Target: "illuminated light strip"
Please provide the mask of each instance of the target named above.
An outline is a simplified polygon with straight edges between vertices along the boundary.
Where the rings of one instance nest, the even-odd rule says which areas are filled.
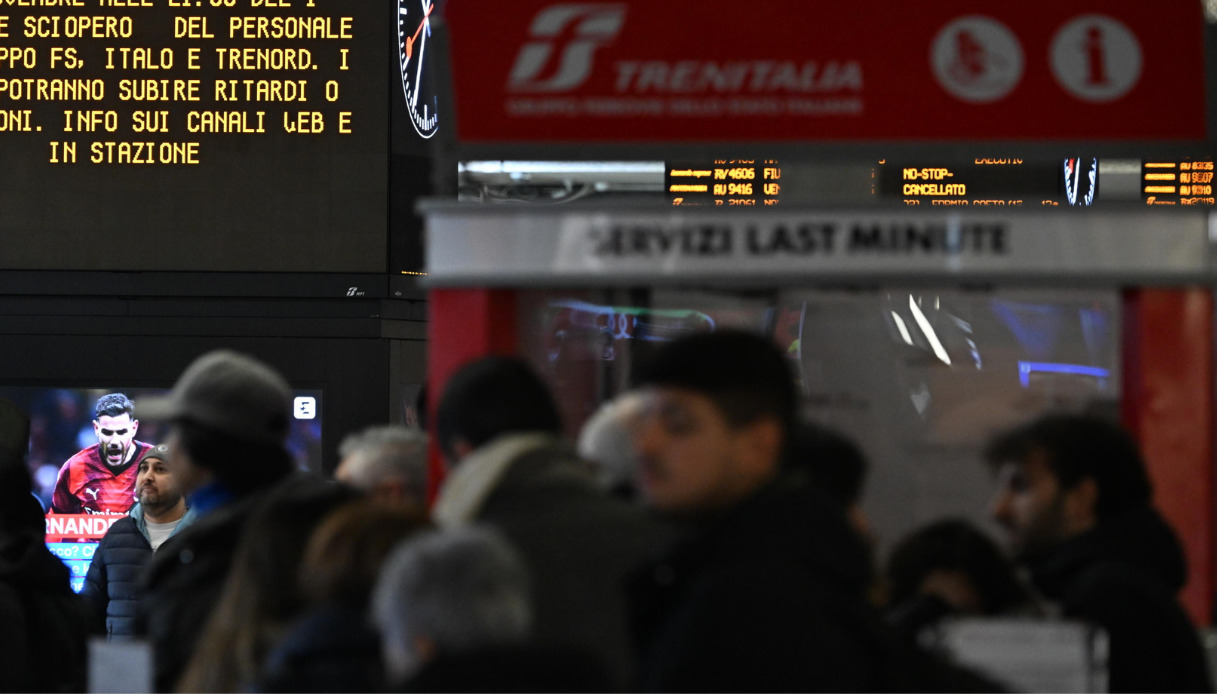
[[[1109,370],[1097,367],[1060,363],[1018,361],[1020,382],[1023,388],[1030,387],[1030,373],[1037,372],[1070,374],[1090,376],[1101,379],[1107,379],[1110,375]]]
[[[903,340],[909,345],[914,345],[914,343],[903,319],[899,314],[894,311],[890,311]]]
[[[1172,181],[1176,180],[1176,174],[1172,173],[1148,173],[1144,175],[1144,180],[1163,180]]]
[[[669,187],[669,192],[706,192],[709,190],[708,185],[703,184],[699,185],[683,184],[674,184]]]
[[[605,324],[596,324],[602,330],[611,330],[614,339],[640,339],[632,333],[640,319],[661,318],[683,321],[690,318],[703,322],[711,331],[717,328],[716,322],[711,316],[695,310],[673,309],[655,309],[626,306],[604,306],[577,300],[558,300],[549,302],[550,307],[569,309],[573,311],[606,318]],[[666,341],[670,339],[667,335],[673,330],[682,330],[679,326],[663,326],[652,323],[647,332],[640,338],[646,341]]]
[[[429,274],[425,272],[405,271],[401,271],[401,274],[405,275],[420,276],[426,276]]]
[[[1175,168],[1177,164],[1173,163],[1148,163],[1148,162],[1143,165],[1147,168]]]
[[[1176,186],[1147,186],[1143,189],[1145,193],[1173,194],[1176,193]]]
[[[951,365],[951,361],[945,349],[939,340],[931,325],[917,305],[912,295],[909,295],[909,304],[915,320],[925,336],[936,356],[947,365]]]

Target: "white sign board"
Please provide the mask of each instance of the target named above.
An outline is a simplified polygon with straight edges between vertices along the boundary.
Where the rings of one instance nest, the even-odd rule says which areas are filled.
[[[769,209],[751,213],[628,208],[509,209],[451,206],[428,209],[428,283],[434,286],[613,286],[715,281],[771,284],[887,278],[944,281],[1095,281],[1110,284],[1205,281],[1210,271],[1207,213],[1165,213],[1136,208],[1118,212],[1085,211],[974,213],[851,210],[843,211]]]

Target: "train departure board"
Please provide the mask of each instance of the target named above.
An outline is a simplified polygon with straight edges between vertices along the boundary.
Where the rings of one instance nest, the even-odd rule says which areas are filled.
[[[775,206],[781,201],[782,169],[777,159],[713,159],[699,162],[665,162],[665,191],[672,206],[715,206],[726,207]]]
[[[1062,200],[1062,168],[1059,164],[1031,163],[1015,157],[976,157],[965,161],[913,161],[901,162],[884,160],[874,169],[875,191],[880,197],[897,199],[909,206],[940,207],[1010,207],[1059,205]]]
[[[0,219],[5,242],[0,252],[0,269],[376,272],[384,269],[388,175],[389,102],[398,12],[394,0],[3,0],[0,13]]]
[[[873,170],[874,192],[879,199],[898,200],[907,206],[958,207],[1059,206],[1086,207],[1101,204],[1121,204],[1138,203],[1157,206],[1214,206],[1214,162],[1211,156],[1189,159],[1164,160],[1099,158],[1091,156],[1067,156],[1057,160],[1028,162],[1020,158],[980,157],[965,161],[881,161]]]
[[[1214,188],[1214,162],[1210,160],[1178,161],[1148,160],[1142,163],[1142,191],[1146,205],[1185,206],[1201,205],[1210,206],[1215,205]]]

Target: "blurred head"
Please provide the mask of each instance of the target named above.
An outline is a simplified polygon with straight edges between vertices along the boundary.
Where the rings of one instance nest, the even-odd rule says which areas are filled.
[[[203,355],[187,366],[168,397],[141,400],[141,410],[147,418],[167,420],[173,423],[170,441],[170,467],[186,494],[213,480],[217,480],[239,495],[267,487],[289,474],[294,466],[285,444],[291,419],[292,391],[284,378],[275,370],[250,356],[226,350],[218,350]]]
[[[811,422],[801,421],[796,426],[791,436],[787,456],[787,465],[791,471],[837,502],[845,509],[851,523],[860,534],[868,538],[872,537],[869,522],[861,505],[863,488],[867,471],[867,462],[859,446],[846,435],[825,426]]]
[[[31,426],[30,419],[26,412],[8,399],[0,398],[0,465],[9,464],[24,464],[29,447],[29,443]]]
[[[558,434],[562,433],[562,421],[548,387],[525,361],[514,357],[492,356],[473,361],[456,372],[445,385],[436,413],[436,431],[439,445],[450,465],[454,464],[470,452],[500,435],[512,433],[540,432]]]
[[[183,492],[188,495],[209,482],[218,481],[239,496],[267,489],[291,474],[295,467],[292,457],[283,446],[250,443],[227,435],[221,432],[183,420],[173,424],[169,441],[170,455],[169,468],[181,485]]]
[[[300,573],[301,589],[306,600],[314,605],[327,604],[343,605],[362,612],[366,611],[374,587],[384,562],[394,547],[413,533],[431,527],[422,506],[412,509],[368,499],[344,505],[328,515],[312,535],[305,550]]]
[[[42,537],[45,532],[45,523],[42,507],[32,493],[32,480],[29,472],[25,465],[0,462],[0,548],[5,540],[15,537]]]
[[[635,444],[639,457],[638,487],[645,501],[662,511],[688,513],[730,506],[757,490],[777,474],[796,411],[796,395],[792,374],[782,354],[772,344],[757,335],[726,331],[691,335],[665,345],[636,374],[635,383],[645,401],[635,431]]]
[[[460,654],[482,648],[520,643],[528,637],[533,619],[526,568],[516,551],[498,534],[486,528],[466,527],[461,529],[428,532],[411,537],[395,549],[386,563],[373,597],[373,616],[381,631],[385,664],[391,678],[401,680],[414,674],[424,663],[438,655]]]
[[[32,478],[24,460],[29,444],[30,421],[28,415],[14,403],[0,397],[0,540],[17,536],[42,536],[45,529],[42,507],[32,494]]]
[[[421,507],[427,504],[427,436],[419,430],[397,425],[387,425],[369,428],[346,437],[339,446],[340,462],[335,471],[335,479],[361,490],[370,496],[387,502],[413,505]]]
[[[168,445],[162,444],[151,448],[139,462],[136,483],[136,496],[140,503],[145,514],[153,516],[158,516],[179,507],[184,511],[185,506],[183,493],[180,485],[170,471],[168,463],[169,457]]]
[[[1152,490],[1138,447],[1131,437],[1115,423],[1090,415],[1048,415],[995,438],[986,448],[984,456],[997,473],[999,487],[991,506],[992,515],[1008,532],[1012,549],[1020,556],[1034,555],[1089,529],[1106,519],[1149,507]]]
[[[893,605],[899,605],[919,595],[932,592],[947,600],[955,608],[965,612],[994,615],[1016,608],[1028,598],[1027,593],[1018,579],[1015,568],[991,539],[967,521],[960,519],[945,519],[926,526],[901,540],[894,548],[889,559],[887,572],[889,599]],[[958,579],[949,585],[967,587],[966,591],[955,591],[950,597],[939,593],[937,579],[944,575],[950,575]]]
[[[107,465],[117,467],[128,461],[134,450],[133,443],[139,423],[133,418],[134,404],[123,393],[113,393],[101,397],[95,404],[95,417],[93,421],[94,432],[97,436],[102,456]]]
[[[303,602],[298,592],[292,589],[292,577],[299,573],[304,551],[314,532],[330,513],[361,498],[357,491],[309,474],[299,474],[273,489],[250,518],[235,554],[229,582],[244,586],[228,586],[225,591],[239,593],[242,601],[247,602],[260,593],[259,603],[254,614],[274,617],[291,616],[293,610]]]

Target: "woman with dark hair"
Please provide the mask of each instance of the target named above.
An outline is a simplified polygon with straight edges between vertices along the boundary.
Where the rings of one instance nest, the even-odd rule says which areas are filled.
[[[296,583],[306,545],[313,531],[330,512],[359,498],[359,493],[348,487],[308,475],[302,475],[285,482],[269,493],[247,523],[218,603],[209,620],[184,674],[177,684],[178,692],[223,692],[246,691],[257,681],[266,655],[286,632],[287,626],[302,610],[306,603]]]
[[[305,551],[299,577],[301,592],[308,605],[303,615],[292,623],[282,641],[268,654],[259,687],[262,692],[287,692],[380,691],[384,683],[380,641],[377,631],[368,619],[368,606],[384,561],[398,544],[421,529],[430,527],[425,511],[365,499],[339,508],[330,514],[314,532]]]
[[[795,479],[807,484],[840,506],[856,532],[867,544],[874,543],[869,521],[861,504],[869,466],[864,453],[854,440],[836,429],[811,421],[799,421],[791,432],[787,446],[785,468]]]
[[[889,622],[911,638],[947,615],[985,615],[1034,614],[1037,610],[1031,593],[1018,576],[1014,566],[1004,555],[995,542],[968,521],[951,518],[931,523],[901,540],[892,551],[887,567],[886,581]]]

